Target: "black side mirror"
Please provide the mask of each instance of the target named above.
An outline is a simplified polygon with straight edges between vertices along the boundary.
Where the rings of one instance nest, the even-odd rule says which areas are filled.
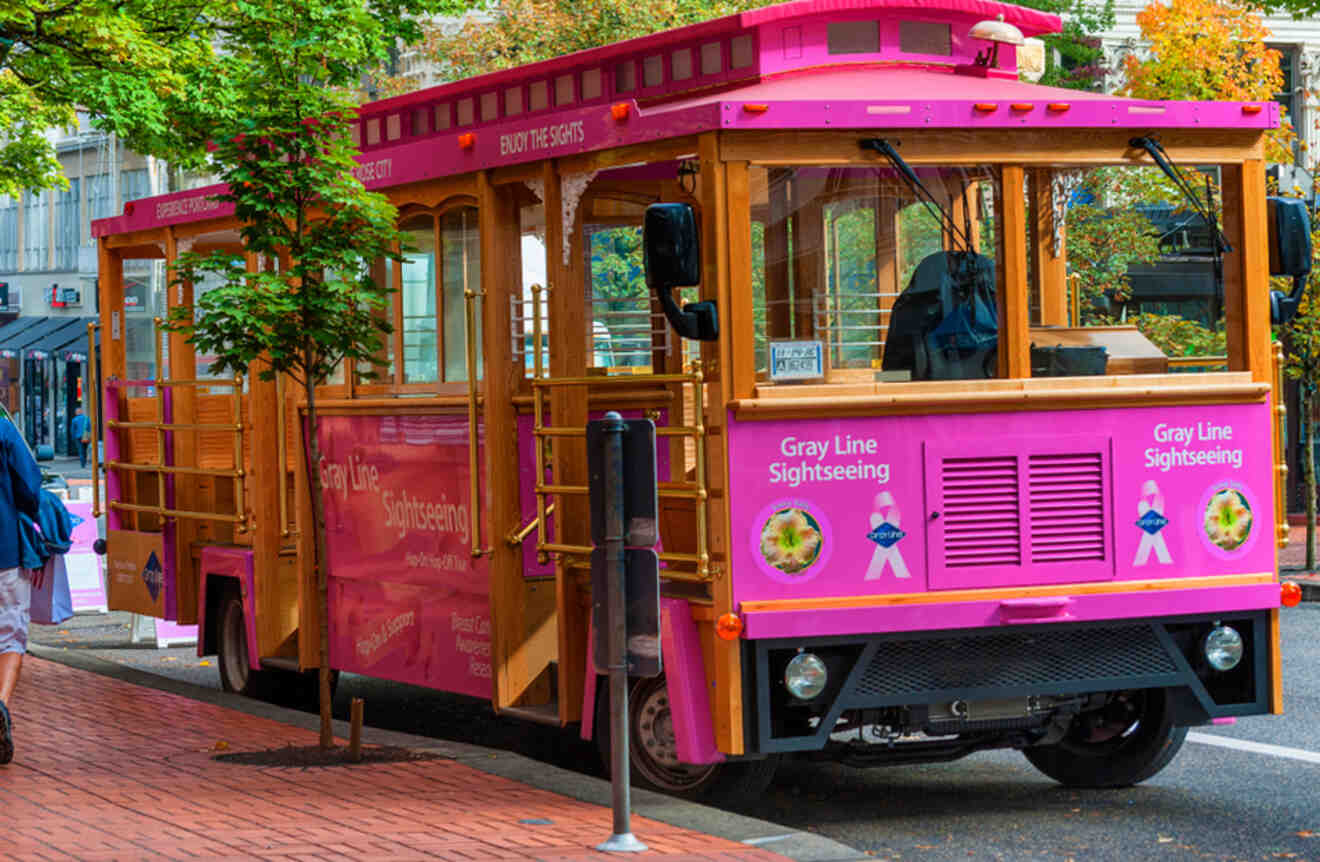
[[[1301,199],[1284,197],[1270,197],[1267,202],[1268,242],[1270,274],[1294,277],[1294,287],[1290,294],[1275,290],[1270,292],[1272,324],[1288,323],[1296,313],[1302,297],[1311,268],[1312,253],[1310,216],[1305,202]]]
[[[716,305],[712,300],[686,304],[680,310],[672,295],[672,288],[697,285],[700,281],[700,250],[694,212],[690,205],[681,203],[660,203],[649,205],[645,213],[643,236],[645,273],[648,286],[655,291],[668,321],[680,337],[693,340],[714,341],[718,336],[718,321]]]

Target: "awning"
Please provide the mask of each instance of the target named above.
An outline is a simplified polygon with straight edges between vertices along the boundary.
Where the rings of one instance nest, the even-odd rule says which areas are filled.
[[[25,316],[0,327],[0,358],[12,359],[21,357],[41,359],[54,355],[63,358],[62,353],[77,353],[79,359],[86,357],[86,324],[95,318],[59,316]]]
[[[65,353],[76,353],[79,361],[85,361],[87,349],[87,324],[92,318],[52,318],[64,323],[24,348],[24,352],[27,357],[36,359],[53,358],[60,360],[66,359]]]
[[[0,358],[6,358],[11,359],[18,358],[19,339],[22,334],[50,318],[39,316],[20,317],[0,327]]]

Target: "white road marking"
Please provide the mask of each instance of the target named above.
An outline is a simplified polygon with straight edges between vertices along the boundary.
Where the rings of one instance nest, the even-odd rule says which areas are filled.
[[[749,845],[757,846],[793,838],[798,833],[790,833],[781,835],[747,839],[743,840],[741,843]]]
[[[1314,764],[1320,764],[1320,753],[1306,750],[1249,741],[1193,731],[1187,734],[1188,741],[1289,759]]]

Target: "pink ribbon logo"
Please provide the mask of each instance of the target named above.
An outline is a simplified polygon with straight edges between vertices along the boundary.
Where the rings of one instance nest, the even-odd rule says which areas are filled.
[[[902,579],[911,578],[910,573],[898,547],[898,540],[904,536],[901,530],[901,513],[890,492],[886,491],[877,495],[874,502],[874,511],[870,516],[871,533],[868,535],[878,544],[863,580],[876,580],[882,578],[887,565],[892,568],[895,577]],[[882,535],[883,539],[874,537]]]
[[[1148,480],[1143,483],[1137,508],[1139,517],[1136,524],[1143,530],[1133,566],[1146,566],[1153,551],[1160,564],[1172,564],[1172,559],[1161,531],[1168,521],[1165,515],[1165,500],[1155,480]]]

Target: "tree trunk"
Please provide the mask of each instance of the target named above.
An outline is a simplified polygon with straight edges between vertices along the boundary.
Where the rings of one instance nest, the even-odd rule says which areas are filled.
[[[308,457],[305,467],[307,471],[313,513],[314,565],[317,578],[317,591],[319,630],[319,655],[318,694],[320,721],[320,748],[329,750],[335,747],[332,726],[331,669],[329,663],[329,633],[327,554],[325,532],[324,504],[319,469],[320,456],[319,441],[319,423],[315,399],[315,385],[310,373],[304,373],[304,388],[308,406]]]

